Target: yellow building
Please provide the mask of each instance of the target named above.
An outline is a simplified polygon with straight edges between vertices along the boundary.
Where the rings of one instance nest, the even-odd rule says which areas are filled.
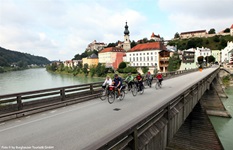
[[[90,56],[82,59],[83,66],[84,64],[88,64],[88,68],[90,68],[92,66],[97,66],[99,62],[98,56],[95,54],[93,54]]]

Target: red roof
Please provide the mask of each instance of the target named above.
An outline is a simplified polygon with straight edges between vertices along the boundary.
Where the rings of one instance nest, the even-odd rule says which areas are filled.
[[[134,47],[127,52],[130,52],[138,51],[151,50],[166,50],[166,48],[162,42],[151,42],[153,43],[149,43],[139,44]]]
[[[125,52],[125,50],[121,48],[115,47],[108,47],[106,48],[99,52],[99,53],[110,52]]]
[[[233,29],[233,25],[232,23],[231,29]]]

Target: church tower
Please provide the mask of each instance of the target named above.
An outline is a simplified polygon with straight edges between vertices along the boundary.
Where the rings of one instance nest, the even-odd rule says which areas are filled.
[[[129,35],[130,31],[129,33],[127,22],[126,22],[124,34],[124,40],[123,49],[126,51],[130,50],[131,48],[129,36],[131,35]]]

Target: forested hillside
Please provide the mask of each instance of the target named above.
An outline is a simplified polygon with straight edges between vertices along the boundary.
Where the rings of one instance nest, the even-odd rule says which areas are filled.
[[[20,66],[22,65],[24,66],[33,64],[40,65],[45,65],[50,63],[50,62],[47,58],[38,56],[34,56],[30,54],[18,52],[10,50],[8,50],[4,48],[0,47],[0,66],[5,67],[9,66],[13,64]]]
[[[233,37],[229,35],[225,36],[221,36],[217,35],[212,37],[206,38],[198,38],[182,39],[178,39],[169,41],[168,45],[178,46],[176,47],[180,50],[183,50],[191,48],[202,47],[210,48],[212,50],[220,50],[226,47],[228,41],[233,41]]]

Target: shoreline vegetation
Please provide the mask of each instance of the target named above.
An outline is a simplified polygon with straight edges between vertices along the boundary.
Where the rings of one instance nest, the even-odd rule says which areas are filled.
[[[69,74],[75,76],[94,77],[105,77],[109,76],[109,77],[113,78],[115,73],[116,73],[123,78],[125,78],[128,74],[129,73],[135,74],[136,76],[137,70],[138,69],[128,66],[127,66],[125,62],[121,62],[123,63],[120,63],[119,68],[118,70],[114,70],[111,68],[106,68],[104,64],[100,64],[100,63],[96,66],[92,66],[88,67],[87,63],[82,66],[82,64],[79,64],[78,66],[71,68],[73,67],[64,66],[64,64],[59,64],[53,63],[49,65],[46,66],[46,70],[50,72],[65,74]],[[145,68],[144,71],[147,72],[149,68]]]
[[[28,69],[37,68],[46,68],[42,66],[34,66],[32,67],[0,67],[0,73],[8,72],[13,71],[19,71]]]
[[[233,86],[233,75],[227,75],[222,77],[222,82],[225,87]]]

